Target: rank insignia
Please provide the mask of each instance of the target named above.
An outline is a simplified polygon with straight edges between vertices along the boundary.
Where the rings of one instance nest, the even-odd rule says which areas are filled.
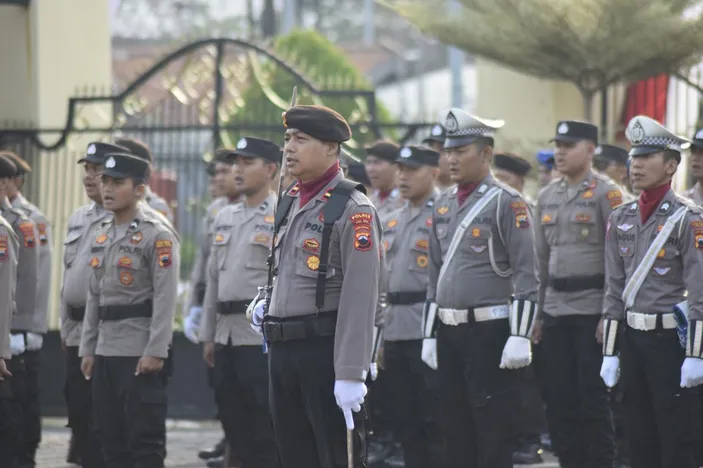
[[[269,215],[264,217],[264,222],[270,224],[274,223],[275,219],[273,215]]]
[[[423,268],[427,267],[428,263],[428,257],[425,255],[419,255],[416,259],[416,263],[418,267]]]
[[[437,211],[440,215],[444,215],[445,214],[449,211],[449,207],[447,206],[442,206],[438,208]]]
[[[551,223],[553,219],[549,214],[544,214],[542,217],[542,223],[545,224]]]
[[[631,212],[635,212],[637,210],[638,206],[638,202],[635,202],[631,204],[628,209]]]
[[[356,213],[351,215],[349,219],[355,227],[355,228],[360,225],[370,225],[373,218],[372,214],[368,213]]]
[[[396,226],[397,224],[397,220],[393,219],[388,222],[387,225],[388,228],[392,228]]]
[[[590,190],[587,190],[583,193],[582,198],[587,199],[593,198],[594,194],[592,190],[588,189]]]
[[[267,244],[269,243],[271,238],[267,235],[262,233],[258,234],[254,237],[254,242],[262,244]]]
[[[472,251],[473,251],[476,253],[481,253],[485,251],[487,247],[486,245],[471,245],[470,247]]]
[[[143,239],[143,234],[140,232],[136,232],[131,236],[130,241],[133,244],[139,244]]]
[[[660,225],[657,226],[657,233],[661,232],[664,226],[660,224]]]
[[[105,234],[100,234],[96,239],[96,243],[101,244],[105,243],[108,239],[108,236]]]
[[[161,240],[157,240],[154,246],[158,249],[167,248],[171,248],[173,244],[170,240],[167,240],[163,239]]]
[[[309,238],[304,240],[303,245],[303,249],[309,252],[316,253],[319,251],[320,244],[319,243],[316,239],[312,238]]]
[[[300,188],[298,183],[297,183],[288,191],[288,195],[291,196],[293,196],[297,194],[298,193]]]
[[[1,235],[0,238],[0,262],[4,262],[8,257],[8,245],[7,247],[8,237],[5,235]]]
[[[703,221],[699,220],[697,220],[691,222],[691,227],[694,229],[699,229],[703,230]]]
[[[319,257],[314,255],[310,255],[307,259],[306,263],[308,268],[313,271],[317,271],[319,267],[320,263]]]
[[[91,267],[96,268],[100,266],[100,259],[97,257],[92,257],[89,263]]]
[[[479,228],[473,228],[471,232],[472,237],[476,238],[480,237],[481,233]]]
[[[318,219],[319,221],[324,223],[324,213],[325,212],[321,211],[318,217]]]
[[[588,222],[591,220],[590,215],[589,215],[585,213],[577,213],[575,217],[575,220],[578,222]]]
[[[372,245],[370,234],[370,232],[362,230],[357,230],[355,233],[354,248],[359,251],[367,251],[371,249]]]
[[[418,240],[415,245],[416,249],[426,251],[428,248],[428,240],[424,239],[420,239],[422,240]]]
[[[132,260],[128,257],[124,256],[126,257],[121,257],[118,261],[118,265],[119,267],[130,268],[132,267]]]
[[[427,227],[432,227],[433,222],[432,221],[432,217],[431,217],[427,218],[427,219],[425,223]]]
[[[521,214],[516,216],[516,227],[521,229],[529,227],[529,223],[528,219],[527,214]]]
[[[662,203],[658,211],[660,212],[658,213],[664,214],[668,213],[671,207],[671,203],[668,201],[666,201]]]
[[[131,273],[129,272],[122,272],[120,275],[120,282],[124,285],[130,285],[133,281],[133,277]]]

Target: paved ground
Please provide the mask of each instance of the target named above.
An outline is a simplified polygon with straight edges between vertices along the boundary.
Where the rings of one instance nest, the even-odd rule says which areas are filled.
[[[167,425],[168,429],[168,455],[166,466],[170,468],[200,468],[206,465],[196,457],[196,453],[200,448],[211,445],[217,442],[221,436],[221,431],[219,425],[214,423],[198,423],[186,421],[169,421]],[[37,459],[37,468],[72,468],[76,466],[66,464],[65,459],[69,437],[69,430],[65,428],[65,420],[57,419],[47,419],[44,423],[43,439]],[[548,461],[539,465],[529,465],[533,468],[558,468],[559,466],[550,456]]]

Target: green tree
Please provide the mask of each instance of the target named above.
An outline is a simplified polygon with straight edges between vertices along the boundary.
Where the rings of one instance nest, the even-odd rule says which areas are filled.
[[[457,12],[443,14],[447,9],[447,0],[380,0],[405,17],[422,31],[437,38],[446,44],[455,46],[477,56],[492,60],[517,71],[544,78],[572,82],[583,96],[585,118],[591,120],[593,96],[596,92],[618,82],[629,82],[665,73],[675,74],[684,67],[698,61],[703,51],[703,23],[698,0],[458,0]]]

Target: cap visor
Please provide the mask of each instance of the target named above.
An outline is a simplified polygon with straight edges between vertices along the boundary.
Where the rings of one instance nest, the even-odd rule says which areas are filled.
[[[399,165],[405,166],[413,168],[418,168],[423,166],[424,164],[421,163],[416,161],[410,160],[403,158],[399,158],[394,161],[394,162]]]
[[[104,162],[104,158],[100,156],[94,156],[90,155],[92,156],[87,156],[78,160],[77,162],[78,164],[83,163],[99,164],[103,164]]]
[[[447,149],[455,148],[469,145],[476,141],[480,136],[474,135],[466,136],[456,138],[447,138],[444,143],[444,148]]]
[[[634,156],[632,157],[648,155],[659,152],[665,151],[665,148],[653,146],[637,146],[632,148],[631,148],[629,152],[629,156]]]
[[[431,136],[422,140],[422,144],[435,143],[437,143],[444,144],[446,139],[441,137],[437,137]]]
[[[690,145],[690,146],[694,146],[698,148],[703,149],[703,140],[691,140]]]
[[[555,141],[571,143],[576,143],[583,140],[586,140],[586,138],[577,137],[571,136],[559,135],[549,140],[550,143]]]
[[[116,179],[124,179],[130,177],[130,175],[126,174],[110,169],[105,168],[102,172],[102,176],[107,176]]]

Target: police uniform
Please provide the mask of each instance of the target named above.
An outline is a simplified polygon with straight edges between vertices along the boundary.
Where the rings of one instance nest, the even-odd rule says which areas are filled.
[[[138,204],[135,217],[129,224],[115,225],[114,218],[105,221],[91,236],[89,265],[94,269],[89,279],[86,307],[79,353],[81,357],[95,357],[92,374],[94,423],[100,439],[107,467],[163,467],[165,454],[166,385],[169,372],[169,358],[177,293],[179,265],[179,240],[168,225]],[[148,162],[125,154],[111,153],[106,156],[103,176],[118,178],[134,177],[146,180]],[[141,356],[165,359],[164,367],[157,373],[134,375]]]
[[[494,179],[489,173],[460,204],[457,186],[442,193],[435,202],[429,242],[429,277],[423,360],[435,365],[438,359],[439,389],[447,440],[448,466],[512,467],[512,454],[516,432],[516,417],[521,407],[520,384],[523,367],[530,364],[531,352],[529,339],[537,296],[530,209],[518,192]],[[475,144],[477,137],[487,141],[504,122],[478,119],[459,109],[451,109],[445,113],[444,126],[447,131],[446,149]]]
[[[495,168],[510,172],[524,179],[527,176],[531,169],[531,164],[526,160],[520,156],[509,153],[494,153],[493,163]],[[528,194],[521,193],[521,195],[533,210],[537,203],[527,195]],[[517,190],[520,191],[517,187],[512,187]]]
[[[422,314],[427,292],[427,274],[429,239],[434,199],[439,193],[436,189],[421,207],[413,207],[408,201],[404,206],[382,218],[383,232],[383,245],[385,250],[387,270],[383,287],[384,317],[383,337],[384,341],[384,375],[390,386],[390,403],[394,410],[393,420],[396,436],[402,444],[406,468],[441,468],[445,462],[444,442],[439,424],[439,401],[437,375],[421,359],[423,333]],[[397,164],[419,167],[424,166],[438,167],[439,153],[426,147],[410,146],[401,148]]]
[[[335,164],[321,179],[305,184],[298,182],[285,192],[276,216],[276,276],[269,308],[263,327],[269,348],[270,401],[275,431],[283,467],[337,468],[347,466],[344,411],[362,410],[355,414],[353,445],[355,466],[365,466],[363,402],[364,384],[370,364],[380,273],[380,223],[375,209],[355,185],[344,180],[340,169]],[[318,106],[295,106],[285,113],[284,122],[289,129],[296,129],[322,141],[342,143],[352,136],[346,120],[333,110]],[[301,206],[301,193],[312,197]],[[337,222],[324,229],[335,217]]]
[[[693,187],[690,188],[684,195],[690,199],[699,206],[703,206],[703,188],[701,185],[700,181],[696,181]],[[703,129],[701,129],[696,132],[691,140],[691,147],[703,148]]]
[[[608,386],[613,386],[621,375],[630,445],[631,467],[697,467],[697,447],[700,430],[698,388],[703,381],[703,360],[701,354],[701,337],[703,333],[703,298],[700,279],[703,275],[703,218],[701,210],[665,185],[651,191],[661,193],[648,204],[646,189],[637,201],[626,204],[614,211],[610,216],[606,241],[606,279],[607,289],[603,305],[604,327],[603,361],[601,375]],[[677,155],[688,146],[688,141],[675,135],[651,118],[637,115],[629,123],[625,133],[631,144],[630,155],[633,159],[655,153],[669,151]]]
[[[379,214],[379,216],[383,216],[388,213],[398,208],[403,205],[403,201],[397,188],[393,188],[387,193],[382,193],[380,189],[375,189],[372,193],[369,198]],[[389,162],[394,163],[398,155],[399,146],[392,142],[381,140],[365,147],[366,156],[372,156]]]
[[[243,467],[279,467],[277,450],[268,403],[268,366],[261,335],[252,329],[245,313],[249,304],[257,294],[259,286],[267,280],[267,260],[273,235],[275,196],[271,195],[257,206],[248,206],[246,200],[227,206],[220,211],[214,223],[212,245],[207,267],[208,277],[204,305],[203,323],[200,335],[201,342],[215,343],[214,392],[225,435]],[[280,165],[281,149],[272,142],[255,138],[241,138],[233,154],[245,157],[261,158]]]
[[[10,224],[0,215],[0,359],[4,359],[8,368],[12,357],[10,345],[10,329],[14,310],[15,292],[17,277],[17,259],[19,246],[17,238]],[[13,457],[13,443],[15,439],[12,403],[11,377],[5,376],[0,376],[4,380],[0,380],[0,459],[11,464]],[[2,174],[2,167],[0,167],[0,174]]]
[[[547,411],[555,451],[563,467],[598,466],[609,466],[613,464],[614,448],[612,420],[607,390],[597,375],[601,360],[595,336],[600,317],[605,279],[605,268],[603,256],[607,219],[613,209],[622,203],[622,190],[608,178],[591,171],[578,184],[570,185],[564,177],[552,182],[539,193],[536,215],[537,225],[535,232],[539,271],[540,293],[539,309],[543,335],[541,343],[545,367],[545,382],[547,394]],[[582,122],[565,121],[558,123],[554,140],[568,142],[589,140],[597,146],[598,130],[596,126]]]

